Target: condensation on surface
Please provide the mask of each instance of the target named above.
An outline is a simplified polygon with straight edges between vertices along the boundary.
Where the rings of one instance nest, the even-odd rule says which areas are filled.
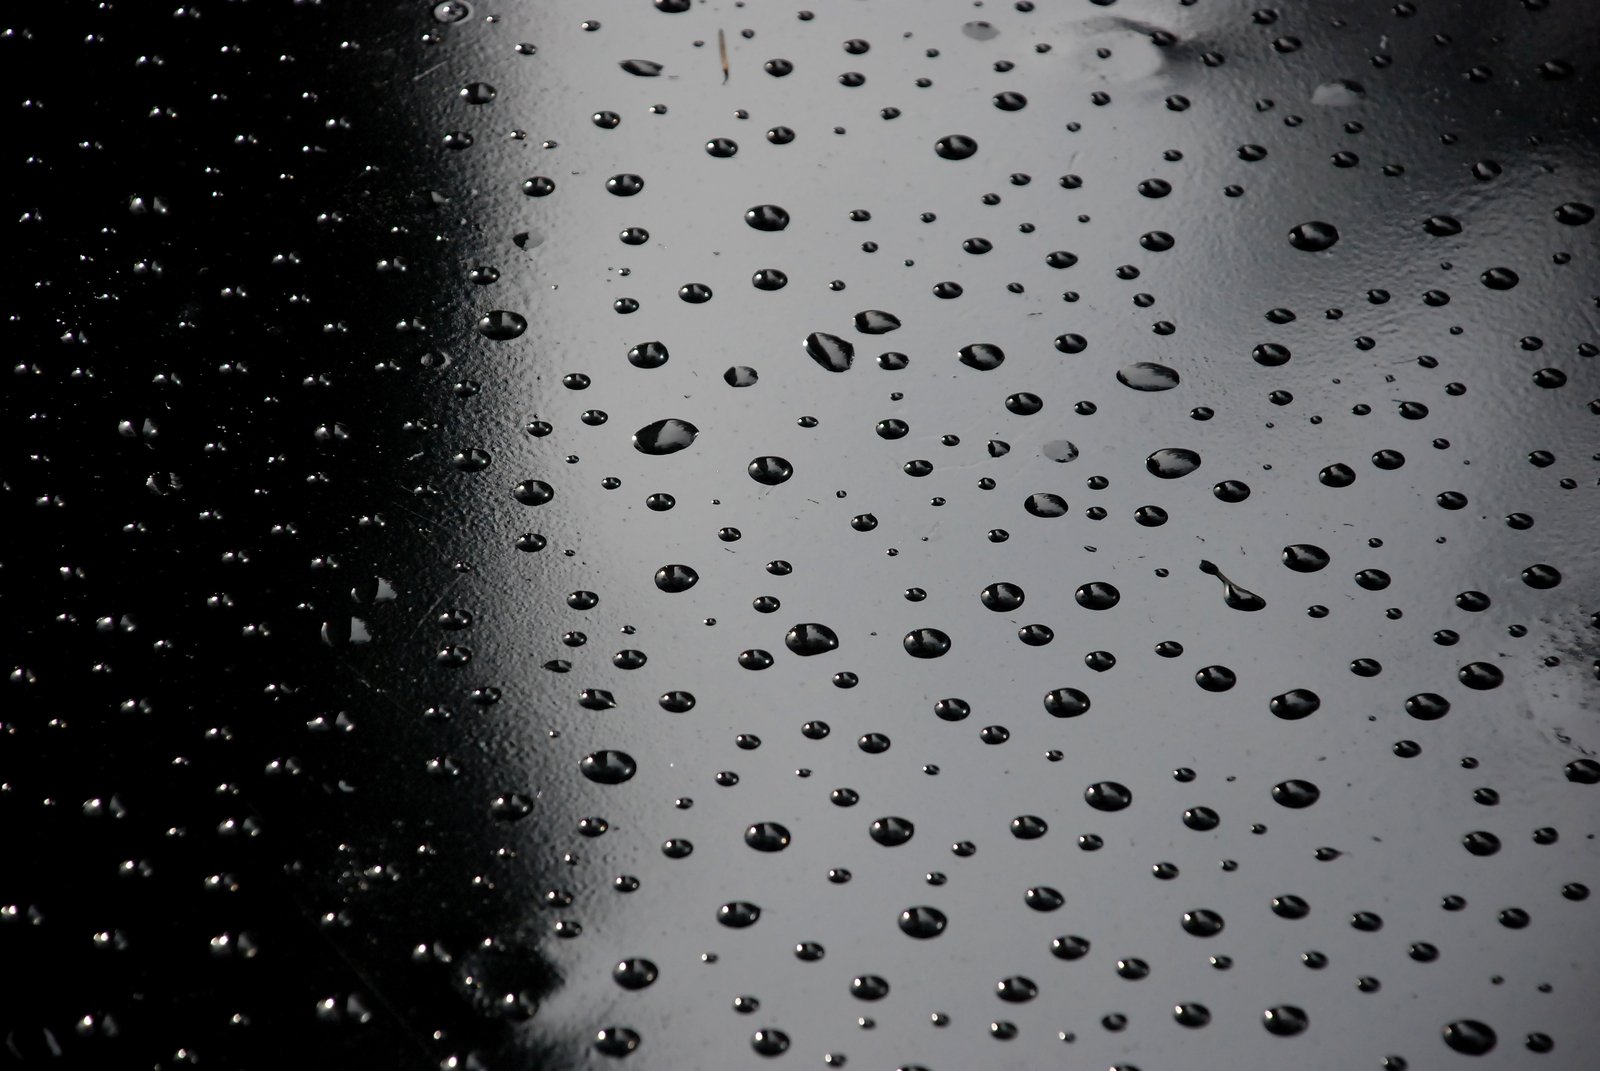
[[[29,973],[66,979],[0,1011],[7,1052],[30,1063],[228,1067],[336,1056],[416,1067],[1036,1067],[1589,1068],[1595,1060],[1600,571],[1600,415],[1594,11],[1575,1],[1367,4],[818,2],[814,8],[639,0],[554,5],[222,3],[154,14],[101,5],[23,12],[0,39],[15,108],[13,237],[22,279],[8,286],[5,490],[18,535],[2,560],[12,663],[0,763],[0,809],[17,864],[0,876],[0,939]]]

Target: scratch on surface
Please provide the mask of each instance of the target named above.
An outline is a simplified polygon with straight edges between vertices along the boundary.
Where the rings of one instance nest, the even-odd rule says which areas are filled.
[[[444,61],[442,61],[426,69],[414,76],[413,82],[418,82],[432,73],[442,68],[446,65]]]

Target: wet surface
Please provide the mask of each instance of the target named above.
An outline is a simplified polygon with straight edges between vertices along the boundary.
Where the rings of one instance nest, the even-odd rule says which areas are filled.
[[[240,1067],[340,1061],[407,1067],[1022,1067],[1587,1068],[1594,1063],[1600,796],[1600,382],[1596,10],[1572,0],[1481,5],[819,3],[814,9],[621,0],[571,5],[224,3],[164,11],[68,3],[14,12],[0,41],[13,116],[3,487],[12,522],[0,574],[11,667],[0,723],[0,952],[20,990],[0,1011],[6,1057],[41,1066]]]

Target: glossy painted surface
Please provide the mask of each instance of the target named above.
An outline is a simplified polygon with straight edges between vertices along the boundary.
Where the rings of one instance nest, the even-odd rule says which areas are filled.
[[[15,119],[3,484],[13,524],[0,578],[13,663],[0,736],[0,946],[17,977],[52,977],[0,1011],[7,1053],[34,1063],[249,1067],[332,1060],[423,1067],[1018,1067],[1589,1068],[1596,969],[1600,389],[1594,40],[1600,17],[1585,4],[853,3],[784,6],[618,0],[581,5],[224,3],[159,13],[80,4],[21,12],[0,44]]]

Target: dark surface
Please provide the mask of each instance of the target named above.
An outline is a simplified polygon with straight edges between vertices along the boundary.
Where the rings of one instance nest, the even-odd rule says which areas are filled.
[[[623,1066],[678,1069],[777,1066],[1081,1068],[1590,1068],[1597,1058],[1598,708],[1600,431],[1597,8],[1580,2],[1363,4],[819,3],[810,19],[782,6],[624,2],[441,5],[254,3],[36,5],[7,14],[0,56],[11,112],[2,600],[12,677],[0,710],[0,1032],[7,1060],[88,1067],[569,1067],[618,1065],[605,1049],[637,1039]],[[786,229],[747,225],[747,208],[781,205]],[[719,925],[721,906],[759,906],[750,928]],[[1076,960],[1051,952],[1069,934],[1089,944]]]

